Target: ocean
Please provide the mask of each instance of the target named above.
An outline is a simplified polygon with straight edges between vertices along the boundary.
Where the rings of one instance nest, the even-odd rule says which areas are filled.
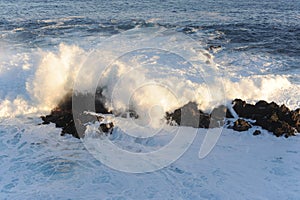
[[[205,159],[197,159],[199,147],[204,139],[205,130],[184,129],[183,134],[196,133],[184,148],[184,153],[153,172],[127,173],[136,171],[112,166],[115,161],[103,161],[87,145],[87,141],[76,139],[69,135],[60,136],[60,129],[52,125],[37,125],[42,122],[40,116],[49,113],[70,90],[86,91],[99,85],[105,89],[104,94],[110,101],[106,104],[108,108],[123,111],[135,108],[141,118],[136,127],[129,121],[119,120],[115,134],[109,139],[127,151],[138,153],[156,151],[171,141],[170,136],[174,129],[160,125],[163,114],[190,101],[196,101],[203,110],[211,110],[215,104],[228,103],[237,97],[251,103],[263,100],[287,105],[291,109],[300,108],[300,2],[296,0],[254,1],[237,0],[171,1],[154,0],[148,1],[110,1],[104,0],[76,1],[0,0],[0,199],[209,199],[299,199],[300,178],[299,157],[299,136],[287,139],[274,137],[266,131],[258,137],[225,129],[221,131],[213,150]],[[96,128],[90,125],[88,132],[95,132]],[[138,170],[147,165],[141,161]],[[153,139],[153,131],[160,134]],[[132,136],[123,136],[127,131]]]

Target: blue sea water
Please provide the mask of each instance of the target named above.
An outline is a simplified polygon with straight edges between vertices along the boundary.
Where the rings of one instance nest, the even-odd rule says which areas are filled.
[[[299,73],[300,29],[299,20],[299,13],[300,5],[299,1],[254,1],[250,2],[244,1],[165,1],[87,1],[83,2],[79,1],[9,1],[5,0],[0,2],[1,13],[0,24],[0,40],[13,48],[52,48],[63,42],[70,44],[77,44],[87,49],[93,48],[99,36],[106,37],[137,27],[161,26],[181,31],[202,42],[204,48],[213,45],[222,46],[222,50],[216,57],[223,61],[223,55],[239,53],[253,55],[260,59],[272,62],[272,66],[267,69],[265,73],[279,73],[290,74]],[[242,62],[243,57],[239,57],[230,61],[238,65],[246,65]]]
[[[182,33],[194,39],[213,59],[220,69],[230,74],[231,80],[263,76],[259,93],[267,93],[263,83],[274,76],[284,77],[284,81],[280,78],[275,78],[264,84],[268,86],[279,84],[290,84],[283,88],[281,94],[273,94],[279,102],[299,108],[300,60],[300,1],[296,0],[259,1],[233,0],[212,0],[196,1],[171,0],[163,1],[159,0],[125,1],[91,0],[87,1],[69,0],[62,1],[54,0],[41,1],[37,0],[0,0],[0,150],[0,199],[80,199],[84,196],[91,199],[218,199],[246,198],[251,199],[275,198],[258,189],[269,183],[273,191],[281,187],[280,183],[295,182],[295,186],[289,185],[292,189],[285,192],[277,191],[276,195],[282,198],[288,197],[296,199],[299,173],[293,178],[293,172],[300,171],[298,166],[282,168],[280,163],[270,167],[268,161],[277,156],[272,154],[259,158],[260,173],[266,172],[274,175],[262,177],[257,173],[258,180],[257,187],[253,185],[253,180],[248,188],[239,188],[233,192],[243,191],[238,194],[224,191],[235,184],[246,183],[239,178],[241,172],[243,178],[252,180],[251,169],[232,170],[229,164],[226,169],[212,169],[217,158],[223,158],[220,154],[210,157],[204,168],[209,175],[202,174],[194,168],[187,167],[181,162],[155,173],[134,176],[111,170],[92,157],[85,149],[80,141],[71,137],[59,137],[60,130],[52,126],[48,127],[36,126],[40,121],[31,101],[30,84],[41,64],[54,53],[58,53],[61,43],[69,46],[73,45],[87,52],[95,49],[98,44],[110,37],[136,28],[161,27]],[[300,153],[296,148],[297,140],[291,143],[290,149],[285,149],[283,162],[290,164],[300,164],[292,161]],[[218,148],[217,153],[223,150],[229,154],[237,147],[224,142]],[[243,146],[242,151],[251,155],[251,147]],[[251,189],[258,190],[257,196],[249,197]],[[267,144],[280,144],[277,140],[272,141]],[[249,95],[249,100],[255,100],[255,95]],[[248,88],[244,88],[245,93],[250,93]],[[188,162],[193,159],[183,158]],[[240,145],[236,137],[235,142]],[[164,189],[157,188],[157,184]],[[141,185],[146,186],[137,189]],[[284,178],[285,173],[288,178]]]

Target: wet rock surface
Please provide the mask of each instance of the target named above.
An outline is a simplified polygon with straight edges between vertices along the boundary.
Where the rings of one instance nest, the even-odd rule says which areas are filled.
[[[261,131],[259,130],[255,130],[253,133],[254,136],[260,135],[261,133]]]
[[[273,133],[276,137],[283,136],[287,137],[296,135],[297,132],[300,132],[300,108],[293,111],[284,105],[279,105],[273,102],[269,103],[265,101],[261,100],[254,104],[250,104],[240,99],[236,99],[232,101],[232,107],[234,111],[238,115],[239,119],[234,119],[234,115],[227,106],[221,105],[213,109],[210,113],[206,113],[198,109],[197,103],[189,103],[180,108],[176,109],[173,113],[167,113],[166,118],[169,122],[174,121],[177,125],[184,126],[191,126],[197,128],[214,128],[223,126],[238,131],[247,131],[253,126],[259,126],[266,130]],[[256,131],[252,134],[257,135],[261,134],[261,131]],[[181,120],[187,116],[188,123]],[[228,125],[223,124],[227,119]]]
[[[233,126],[232,128],[233,130],[241,132],[242,131],[246,131],[252,127],[250,123],[243,119],[239,119],[235,121]]]
[[[212,113],[207,113],[199,109],[197,104],[193,102],[191,102],[187,103],[187,104],[171,113],[167,112],[166,117],[167,121],[171,124],[172,121],[176,122],[177,125],[184,126],[190,126],[196,128],[211,128],[222,127],[224,124],[226,118],[233,118],[233,116],[225,105],[221,105],[215,108],[210,112]]]
[[[193,102],[190,102],[172,112],[167,112],[165,117],[168,123],[171,125],[187,126],[197,128],[215,128],[220,127],[231,128],[236,131],[246,131],[255,126],[259,126],[278,137],[283,136],[287,137],[296,135],[297,132],[300,132],[300,108],[295,110],[291,110],[284,105],[279,105],[273,102],[269,103],[263,100],[259,101],[255,104],[250,104],[240,99],[236,99],[232,101],[232,109],[229,109],[227,106],[221,105],[215,108],[210,112],[205,112],[199,109],[197,103]],[[102,95],[102,90],[97,90],[96,95],[94,97],[95,101],[90,102],[85,100],[92,97],[87,94],[67,95],[49,115],[42,116],[43,124],[55,123],[56,127],[62,128],[61,134],[71,134],[75,137],[79,138],[84,136],[85,129],[84,124],[88,122],[99,120],[94,116],[84,115],[80,114],[86,110],[90,110],[88,106],[93,105],[97,113],[108,114],[112,114],[104,106],[105,99]],[[102,123],[99,128],[100,131],[111,133],[114,126],[114,123],[104,124]],[[72,109],[72,104],[79,103],[78,109]],[[255,130],[252,135],[257,135],[261,134],[261,131]],[[74,119],[74,116],[81,116],[77,119]],[[85,105],[80,105],[81,101]],[[234,118],[234,116],[238,116],[238,118]]]
[[[233,102],[233,108],[239,117],[250,119],[255,121],[254,125],[263,127],[262,128],[271,132],[275,135],[279,137],[280,136],[286,136],[284,137],[295,136],[296,132],[300,132],[299,128],[300,116],[299,112],[300,112],[299,108],[293,111],[292,111],[287,107],[283,104],[281,106],[273,102],[269,103],[265,101],[259,101],[255,104],[249,104],[244,101],[240,99],[235,99]]]
[[[97,117],[89,115],[82,115],[84,109],[87,105],[78,106],[77,105],[78,109],[72,109],[72,105],[74,101],[81,102],[90,106],[94,106],[97,113],[108,114],[112,113],[105,108],[104,104],[104,100],[102,94],[102,90],[96,90],[96,94],[93,98],[88,94],[79,94],[73,95],[70,92],[57,106],[57,107],[52,110],[50,114],[45,116],[40,116],[43,121],[42,125],[43,124],[55,123],[57,128],[62,128],[61,135],[70,134],[77,138],[80,138],[84,136],[85,127],[84,124],[90,122],[98,120]],[[112,123],[109,128],[102,124],[101,130],[104,132],[109,131],[114,127]],[[87,101],[87,99],[93,99],[96,101],[91,102]],[[74,116],[78,116],[78,118],[74,120]]]

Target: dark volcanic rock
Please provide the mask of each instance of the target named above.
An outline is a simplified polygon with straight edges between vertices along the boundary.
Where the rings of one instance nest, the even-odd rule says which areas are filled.
[[[275,129],[275,131],[273,132],[277,137],[282,136],[284,135],[285,137],[294,136],[296,132],[295,128],[291,127],[288,123],[284,122],[281,122],[281,126]]]
[[[217,107],[212,110],[211,115],[214,118],[220,119],[224,119],[225,117],[228,118],[233,118],[233,116],[229,109],[224,105],[221,105]]]
[[[211,119],[210,118],[210,123],[209,127],[212,128],[214,128],[223,126],[226,118],[233,118],[233,116],[227,107],[223,105],[221,105],[213,109],[210,115]]]
[[[211,45],[208,47],[208,51],[209,49],[211,51],[217,49],[215,50],[220,49],[222,48],[221,45]]]
[[[189,103],[177,109],[172,113],[166,113],[166,118],[168,122],[176,121],[177,125],[184,126],[188,126],[196,128],[211,128],[220,127],[224,125],[224,122],[226,118],[232,118],[233,116],[230,112],[226,106],[222,105],[217,107],[213,109],[211,113],[206,113],[198,109],[198,105],[197,104],[193,102],[189,102]]]
[[[198,105],[197,104],[193,102],[189,102],[189,103],[180,108],[176,109],[173,113],[166,113],[166,118],[169,122],[174,121],[179,125],[182,126],[188,126],[192,127],[197,128],[201,126],[202,127],[208,128],[209,124],[209,115],[207,115],[198,109]],[[200,122],[204,124],[202,124],[200,126]],[[208,120],[208,124],[207,122]]]
[[[249,104],[239,99],[233,100],[233,108],[240,117],[256,120],[255,125],[261,126],[263,128],[271,132],[275,135],[279,137],[279,136],[283,136],[287,137],[295,135],[295,131],[300,131],[299,125],[300,119],[299,109],[292,111],[284,105],[284,104],[280,106],[273,102],[269,103],[265,101],[258,101],[255,105]]]
[[[238,115],[239,117],[252,119],[254,112],[253,114],[254,106],[255,105],[248,104],[244,101],[240,99],[235,99],[233,102],[233,108]]]
[[[261,133],[261,131],[259,130],[255,130],[253,133],[254,136],[260,135]]]
[[[238,131],[246,131],[251,128],[251,127],[250,123],[243,119],[239,119],[235,121],[233,127],[232,126],[233,130]]]
[[[293,111],[284,105],[280,106],[273,102],[269,103],[265,101],[258,101],[255,105],[247,103],[240,99],[236,99],[232,102],[234,110],[241,119],[236,120],[230,128],[231,128],[237,131],[245,131],[251,128],[251,124],[262,127],[277,136],[283,136],[287,137],[295,135],[296,131],[300,132],[300,108]],[[97,90],[95,95],[87,94],[78,94],[74,95],[70,94],[66,95],[64,99],[59,103],[57,107],[53,109],[49,115],[42,116],[43,124],[55,123],[56,127],[62,128],[61,134],[71,134],[75,137],[79,138],[84,136],[85,127],[85,123],[97,120],[97,117],[92,115],[84,115],[83,112],[95,109],[95,112],[105,114],[112,114],[104,107],[105,98],[103,97],[101,88]],[[213,109],[210,113],[206,113],[198,109],[198,105],[194,102],[190,102],[185,105],[175,110],[174,112],[166,113],[166,118],[169,123],[175,122],[177,125],[198,128],[208,128],[223,127],[226,119],[229,124],[232,122],[233,115],[227,107],[223,105],[221,105]],[[106,133],[110,133],[115,125],[111,123],[101,123],[99,130]],[[252,134],[257,136],[261,132],[257,130]],[[138,118],[137,114],[134,118]],[[250,118],[252,122],[250,123]]]
[[[68,134],[72,134],[74,137],[79,138],[84,135],[85,128],[84,125],[87,122],[93,121],[97,120],[95,116],[83,115],[83,111],[89,110],[88,107],[94,106],[96,112],[104,114],[109,114],[110,112],[105,108],[104,103],[104,98],[102,95],[102,90],[98,89],[95,96],[88,94],[77,94],[72,97],[72,93],[67,94],[61,101],[56,108],[53,109],[50,114],[45,116],[40,116],[43,121],[42,125],[43,124],[55,123],[56,127],[62,128],[61,135]],[[72,109],[72,104],[75,102],[77,106],[76,109]],[[78,116],[78,119],[74,119],[74,116]],[[103,131],[108,130],[104,128]],[[75,126],[75,120],[77,120]],[[76,113],[76,115],[72,114]]]
[[[297,109],[296,110],[291,112],[292,113],[291,116],[291,120],[294,125],[294,126],[300,134],[300,108],[299,108]]]

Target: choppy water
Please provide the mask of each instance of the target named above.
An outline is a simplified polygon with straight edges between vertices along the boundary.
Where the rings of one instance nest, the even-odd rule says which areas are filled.
[[[160,1],[156,0],[142,1],[111,1],[103,0],[77,1],[0,0],[0,151],[0,198],[15,199],[28,198],[63,199],[70,198],[79,199],[80,194],[94,199],[98,197],[112,199],[142,198],[145,193],[147,199],[173,199],[179,197],[183,199],[217,199],[248,198],[255,190],[254,198],[263,198],[288,197],[297,199],[299,181],[299,170],[296,158],[299,152],[296,148],[297,140],[290,141],[258,139],[260,149],[264,149],[264,144],[281,146],[276,153],[270,152],[259,157],[258,161],[250,159],[260,153],[252,144],[238,142],[247,139],[254,143],[256,138],[245,136],[231,138],[229,132],[217,149],[217,153],[204,164],[204,173],[200,172],[196,167],[187,166],[186,162],[201,163],[188,156],[178,163],[154,174],[136,175],[122,174],[106,167],[92,157],[85,149],[81,142],[71,137],[59,137],[59,129],[37,126],[39,113],[46,111],[37,106],[39,100],[46,101],[46,85],[62,84],[53,88],[66,88],[67,78],[56,79],[52,77],[63,77],[84,60],[86,54],[97,49],[98,45],[111,36],[136,28],[161,27],[185,34],[195,40],[218,67],[219,71],[226,72],[227,78],[223,84],[232,92],[228,97],[241,97],[254,101],[260,98],[279,103],[284,103],[293,108],[300,107],[300,22],[300,1],[296,0],[260,1],[230,0],[182,1]],[[222,152],[229,156],[245,157],[244,162],[249,163],[236,168],[227,163],[225,169],[216,159],[224,163]],[[236,185],[246,184],[244,180],[251,180],[249,187],[238,189],[228,193]],[[283,184],[294,183],[283,191],[277,189]],[[249,157],[235,153],[241,151],[234,145],[240,146]],[[252,174],[258,177],[255,186]],[[195,146],[192,156],[198,150]],[[259,172],[253,174],[253,167]],[[264,188],[271,183],[271,189]],[[55,90],[50,94],[62,92]],[[253,166],[256,162],[261,168]],[[208,49],[212,46],[221,48]],[[236,145],[230,144],[233,139]],[[141,184],[146,186],[137,189]],[[154,147],[161,144],[155,142]],[[274,196],[268,195],[275,191]],[[268,139],[268,133],[263,134]],[[230,163],[235,163],[233,157]]]
[[[207,47],[211,45],[219,45],[223,47],[220,53],[221,64],[228,65],[234,64],[245,66],[243,60],[248,58],[243,53],[260,60],[255,65],[261,65],[260,61],[270,63],[266,72],[273,73],[299,73],[300,37],[299,13],[300,7],[299,1],[254,1],[250,2],[242,1],[205,1],[201,2],[195,1],[141,1],[137,2],[129,1],[88,1],[83,3],[79,1],[48,1],[44,2],[38,1],[24,1],[1,1],[0,36],[1,42],[8,43],[8,46],[27,48],[52,48],[62,42],[79,45],[87,49],[92,48],[98,42],[100,37],[106,37],[136,27],[163,26],[187,33]],[[223,58],[223,54],[230,55],[231,63],[226,62],[227,58]]]

